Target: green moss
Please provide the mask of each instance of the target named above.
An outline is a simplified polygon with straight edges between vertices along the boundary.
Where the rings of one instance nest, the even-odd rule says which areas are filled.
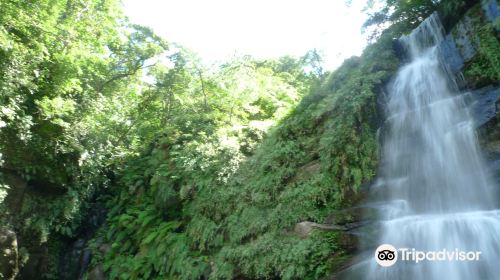
[[[470,86],[474,88],[496,83],[500,82],[500,50],[499,33],[498,29],[500,25],[500,18],[493,23],[488,21],[485,17],[481,8],[481,4],[477,4],[468,11],[461,21],[461,26],[466,29],[467,40],[469,40],[476,52],[471,60],[465,65],[463,73],[466,80]],[[451,32],[455,39],[461,36],[457,26]],[[458,48],[460,49],[464,46],[458,45]]]
[[[499,83],[500,81],[500,43],[498,38],[495,34],[494,26],[491,24],[487,24],[475,29],[476,30],[474,38],[475,38],[477,47],[477,53],[475,56],[467,66],[464,71],[464,75],[467,81],[475,87],[486,86],[484,85]]]

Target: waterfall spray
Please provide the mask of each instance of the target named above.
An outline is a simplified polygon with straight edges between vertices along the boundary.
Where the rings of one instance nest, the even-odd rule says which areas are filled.
[[[384,142],[378,183],[374,185],[372,197],[383,205],[379,227],[378,243],[394,250],[384,249],[383,257],[393,253],[397,260],[381,259],[391,264],[383,266],[376,261],[377,253],[351,269],[364,272],[350,278],[381,279],[498,279],[500,252],[500,211],[496,210],[491,184],[487,176],[478,143],[473,120],[468,111],[464,98],[465,94],[460,94],[453,78],[439,60],[438,45],[443,39],[444,30],[435,12],[409,35],[399,39],[408,54],[409,62],[400,69],[388,88]],[[450,258],[436,259],[438,252],[449,252]],[[404,261],[405,256],[409,259],[416,256],[420,261]]]

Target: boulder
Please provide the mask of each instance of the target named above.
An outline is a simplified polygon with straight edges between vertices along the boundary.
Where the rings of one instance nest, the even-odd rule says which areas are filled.
[[[328,231],[334,230],[343,231],[347,229],[345,227],[333,224],[320,224],[313,222],[308,221],[304,221],[304,222],[297,223],[294,227],[294,232],[300,236],[300,237],[304,238],[308,237],[311,232],[315,229],[323,230]]]

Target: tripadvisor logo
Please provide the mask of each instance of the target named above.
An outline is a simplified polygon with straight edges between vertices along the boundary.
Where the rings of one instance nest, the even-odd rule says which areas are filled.
[[[375,259],[379,265],[386,267],[393,266],[396,262],[398,257],[396,248],[391,245],[387,244],[383,244],[378,247],[375,252]]]
[[[384,267],[388,267],[393,265],[397,262],[398,258],[402,261],[408,261],[418,263],[424,261],[479,261],[481,253],[481,251],[462,251],[457,249],[451,250],[444,249],[437,251],[419,251],[414,248],[411,249],[407,248],[401,248],[397,249],[393,246],[389,244],[382,244],[375,251],[375,259],[378,264]]]

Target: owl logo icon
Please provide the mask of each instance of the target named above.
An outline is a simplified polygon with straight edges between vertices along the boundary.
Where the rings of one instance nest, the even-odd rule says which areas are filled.
[[[393,265],[396,263],[397,259],[397,251],[395,247],[389,244],[383,244],[378,247],[375,251],[375,259],[378,264],[384,267],[388,267]]]

